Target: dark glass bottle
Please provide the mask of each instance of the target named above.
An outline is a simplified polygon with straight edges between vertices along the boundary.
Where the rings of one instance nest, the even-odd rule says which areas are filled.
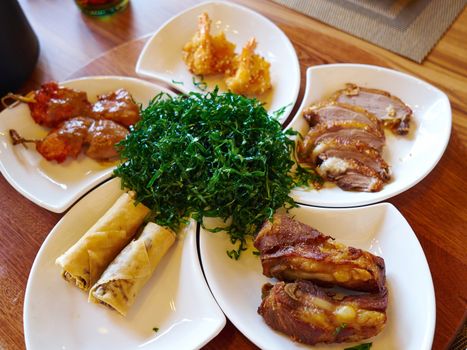
[[[9,92],[15,91],[25,82],[32,72],[37,61],[39,52],[39,43],[37,37],[32,29],[17,0],[0,0],[0,97]]]

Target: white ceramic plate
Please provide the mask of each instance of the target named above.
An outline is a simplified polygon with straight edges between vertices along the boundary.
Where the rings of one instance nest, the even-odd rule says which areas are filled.
[[[343,209],[330,209],[301,206],[290,211],[296,219],[332,236],[342,243],[369,251],[385,259],[389,300],[387,314],[388,319],[385,329],[377,336],[364,342],[373,342],[372,350],[400,349],[409,350],[430,350],[433,338],[435,322],[435,300],[432,279],[424,253],[412,229],[397,209],[390,204],[382,203],[367,207]],[[288,337],[269,328],[258,313],[257,309],[261,302],[261,288],[264,283],[275,281],[262,275],[262,269],[259,257],[252,254],[253,248],[251,243],[238,261],[230,259],[225,252],[233,248],[227,235],[223,233],[213,234],[202,229],[200,233],[200,254],[206,278],[213,294],[221,308],[229,319],[240,331],[260,348],[269,350],[296,349],[304,349],[309,347],[292,341]],[[313,349],[342,349],[356,344],[314,346]]]
[[[261,101],[266,102],[266,109],[271,112],[286,106],[284,113],[279,118],[281,122],[285,121],[292,109],[298,95],[300,84],[300,68],[296,53],[291,43],[284,33],[273,23],[268,19],[249,9],[235,4],[219,1],[212,1],[203,3],[187,10],[174,17],[167,22],[149,39],[141,53],[136,66],[136,72],[143,76],[158,79],[170,84],[184,93],[191,91],[200,91],[193,83],[193,76],[189,71],[182,59],[182,48],[192,37],[197,30],[198,17],[202,12],[207,12],[212,22],[211,34],[216,34],[223,30],[228,40],[236,44],[236,53],[240,53],[241,49],[251,37],[255,37],[258,44],[256,51],[271,63],[271,82],[273,87],[271,91],[260,97]],[[227,90],[221,75],[210,77],[205,77],[209,90],[218,85],[222,91]]]
[[[205,281],[199,262],[196,243],[196,225],[193,221],[183,232],[178,234],[178,240],[163,259],[154,274],[139,295],[125,318],[120,315],[99,305],[87,303],[87,294],[62,279],[60,268],[54,264],[55,259],[79,239],[84,233],[115,201],[121,193],[119,179],[112,179],[90,193],[77,203],[62,219],[51,232],[43,244],[34,262],[27,284],[24,307],[24,330],[27,349],[81,349],[196,349],[201,347],[218,334],[225,324],[225,318],[213,298]],[[156,334],[153,327],[160,328]]]
[[[27,149],[20,145],[13,146],[8,133],[8,129],[16,129],[24,138],[37,139],[43,138],[47,133],[49,129],[36,124],[31,117],[28,106],[24,104],[20,104],[14,108],[6,109],[0,114],[0,170],[4,176],[13,187],[24,196],[38,205],[54,212],[63,212],[85,193],[98,184],[110,177],[117,162],[100,163],[82,154],[76,159],[68,159],[63,163],[59,164],[45,160],[35,149],[34,145],[29,145]],[[145,107],[151,98],[162,91],[168,91],[161,87],[138,79],[112,76],[102,76],[98,77],[88,77],[61,83],[61,85],[87,92],[88,98],[92,103],[97,100],[96,95],[112,91],[121,88],[126,88],[132,95],[137,103],[142,103]]]
[[[383,157],[391,167],[392,173],[392,180],[385,185],[381,191],[373,193],[345,191],[328,182],[325,187],[318,191],[301,188],[293,190],[291,195],[299,203],[328,207],[343,207],[364,205],[381,201],[394,196],[414,186],[426,176],[437,164],[444,152],[449,140],[451,129],[451,110],[448,98],[442,91],[421,80],[406,74],[392,70],[376,66],[353,64],[331,64],[308,68],[306,89],[301,107],[287,128],[291,128],[305,135],[309,128],[302,115],[303,109],[313,103],[328,97],[337,90],[345,87],[345,83],[351,82],[361,86],[382,89],[402,99],[414,111],[410,134],[406,136],[396,136],[386,130],[386,145],[383,152]]]

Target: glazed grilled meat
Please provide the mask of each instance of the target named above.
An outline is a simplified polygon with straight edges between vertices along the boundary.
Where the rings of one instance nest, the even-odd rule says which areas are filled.
[[[119,142],[126,138],[129,132],[125,127],[111,120],[95,120],[89,128],[85,141],[86,147],[85,154],[89,157],[98,161],[110,160],[119,157],[115,145]]]
[[[334,182],[340,187],[345,190],[366,191],[370,192],[379,191],[390,178],[390,172],[389,167],[382,157],[381,153],[385,140],[381,122],[376,116],[357,106],[352,106],[332,101],[328,101],[312,105],[304,111],[304,117],[311,127],[298,148],[298,157],[301,162],[311,164],[323,178]]]
[[[365,109],[373,114],[383,121],[384,125],[390,129],[393,133],[401,135],[406,135],[409,131],[412,114],[412,110],[401,100],[385,91],[381,90],[360,87],[354,84],[346,84],[346,88],[338,91],[330,99],[338,102],[361,107]]]
[[[385,264],[382,258],[360,249],[346,246],[340,243],[334,242],[330,236],[326,236],[309,226],[293,219],[286,214],[274,214],[272,221],[266,221],[256,237],[254,244],[259,251],[264,275],[268,277],[274,277],[280,280],[292,281],[296,279],[306,279],[324,286],[335,285],[354,290],[369,292],[377,292],[385,289]]]
[[[35,122],[41,125],[52,128],[57,126],[65,120],[80,116],[88,116],[91,108],[91,103],[87,100],[87,96],[85,92],[79,91],[64,87],[60,87],[56,82],[50,82],[42,85],[41,88],[33,93],[34,102],[29,102],[28,105],[31,111],[31,115]]]
[[[295,340],[306,344],[352,342],[360,341],[374,336],[381,332],[386,322],[387,292],[383,290],[376,294],[370,294],[339,297],[327,292],[308,281],[298,281],[293,283],[280,282],[275,285],[267,284],[263,286],[263,299],[258,312],[270,327],[289,336]]]
[[[38,152],[49,161],[64,162],[68,157],[75,158],[83,151],[88,156],[98,161],[106,161],[118,157],[118,153],[114,145],[126,138],[129,132],[128,128],[140,120],[139,108],[128,91],[123,88],[106,94],[99,95],[96,103],[92,105],[87,99],[86,93],[63,87],[54,82],[50,82],[42,85],[40,89],[25,96],[13,95],[11,98],[28,103],[32,117],[36,123],[52,128],[44,139],[38,140],[31,140],[23,138],[15,129],[9,130],[13,145],[30,143],[34,143]]]
[[[96,120],[84,117],[77,117],[65,121],[55,128],[51,130],[45,138],[39,141],[35,141],[37,150],[43,157],[49,161],[55,160],[59,163],[63,162],[69,157],[76,158],[81,152],[84,149],[87,156],[96,160],[101,161],[108,160],[116,157],[118,154],[115,148],[115,144],[124,139],[130,131],[117,123],[110,120]]]
[[[45,138],[36,142],[36,149],[43,157],[49,161],[55,160],[59,163],[65,161],[67,157],[75,158],[80,154],[86,137],[88,132],[88,128],[92,125],[94,119],[82,117],[76,117],[62,122],[59,126],[51,130]]]
[[[112,120],[126,127],[127,128],[139,121],[140,117],[138,105],[134,102],[132,97],[126,89],[118,89],[116,91],[98,96],[98,101],[92,105],[92,112],[91,116],[96,119],[105,119]]]

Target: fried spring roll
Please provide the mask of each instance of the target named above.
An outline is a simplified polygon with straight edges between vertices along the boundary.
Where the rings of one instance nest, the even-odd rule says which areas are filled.
[[[124,193],[118,199],[112,207],[71,247],[62,255],[56,259],[56,264],[62,267],[62,274],[65,279],[86,292],[97,281],[105,269],[117,255],[128,243],[133,237],[150,211],[147,207],[142,204],[135,205],[135,201],[130,193]]]
[[[133,303],[136,296],[151,276],[162,258],[175,241],[175,234],[173,231],[160,226],[151,222],[146,225],[139,238],[129,243],[107,268],[97,283],[91,289],[89,295],[89,301],[105,305],[125,316],[129,308]]]
[[[381,332],[386,322],[387,292],[384,288],[380,293],[349,296],[339,298],[327,292],[308,281],[298,281],[294,283],[280,282],[273,286],[268,283],[263,286],[263,300],[257,311],[271,328],[286,334],[295,340],[306,344],[352,342],[360,341],[374,336]]]
[[[340,243],[334,242],[332,237],[326,236],[309,226],[295,220],[286,215],[275,214],[272,222],[266,221],[255,239],[255,247],[259,250],[263,269],[263,274],[268,277],[274,277],[280,280],[292,281],[296,279],[311,280],[318,284],[325,286],[337,285],[346,288],[359,291],[374,292],[382,290],[385,284],[385,264],[382,258],[360,249],[346,246]]]

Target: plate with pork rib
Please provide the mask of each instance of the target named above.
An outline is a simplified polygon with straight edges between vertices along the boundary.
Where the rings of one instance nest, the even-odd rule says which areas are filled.
[[[231,259],[226,253],[232,246],[229,236],[223,233],[213,233],[201,228],[200,235],[200,254],[206,278],[216,301],[229,319],[245,336],[262,349],[341,349],[372,343],[371,349],[395,349],[420,350],[431,349],[435,323],[435,301],[432,279],[424,253],[411,227],[395,207],[387,202],[359,208],[321,208],[302,206],[286,211],[281,209],[263,224],[256,236],[247,241],[247,246],[238,260]],[[206,226],[220,226],[222,222],[205,222]]]
[[[307,71],[307,83],[304,99],[298,111],[287,128],[297,131],[300,135],[296,137],[296,156],[302,166],[314,169],[325,180],[321,189],[300,187],[292,190],[292,196],[298,203],[328,207],[344,207],[365,205],[381,201],[396,195],[410,188],[426,177],[439,161],[447,146],[451,130],[451,110],[448,98],[442,91],[423,81],[407,74],[376,66],[353,64],[332,64],[310,67]]]
[[[9,106],[0,114],[0,170],[9,183],[24,196],[38,205],[54,212],[63,212],[85,193],[111,176],[118,160],[116,144],[128,135],[130,127],[140,119],[140,106],[145,106],[156,95],[161,92],[171,93],[161,87],[138,79],[114,76],[98,76],[77,79],[61,83],[47,82],[25,96],[11,95],[1,101]]]

